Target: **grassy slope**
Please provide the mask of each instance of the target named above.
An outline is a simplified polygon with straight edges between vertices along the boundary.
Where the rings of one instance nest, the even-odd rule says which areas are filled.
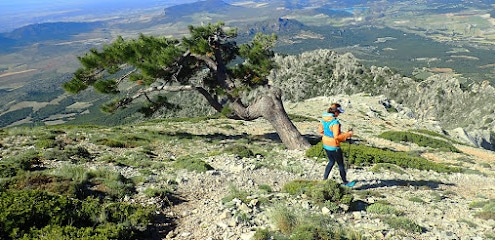
[[[323,170],[324,160],[307,159],[303,156],[287,152],[274,135],[272,127],[262,120],[251,122],[233,121],[225,119],[178,119],[171,121],[150,121],[117,127],[71,126],[24,128],[6,128],[1,133],[2,158],[6,160],[25,153],[27,148],[38,153],[37,161],[42,162],[46,172],[56,172],[67,166],[83,166],[87,169],[105,170],[108,174],[99,178],[102,194],[118,197],[113,201],[118,201],[120,192],[128,191],[113,182],[117,179],[111,173],[119,173],[140,188],[128,196],[136,201],[148,204],[158,200],[152,196],[171,197],[165,190],[177,193],[177,198],[190,199],[187,203],[179,204],[170,211],[183,212],[204,204],[204,197],[224,198],[232,194],[225,190],[228,186],[212,174],[212,179],[207,180],[210,175],[190,173],[186,174],[178,170],[178,162],[183,160],[208,162],[224,176],[229,176],[241,166],[255,166],[253,173],[259,172],[266,176],[266,184],[276,195],[284,183],[298,178],[319,180]],[[358,136],[354,138],[359,142],[413,154],[420,154],[433,161],[470,169],[471,174],[462,173],[458,178],[451,178],[446,174],[419,172],[402,168],[386,166],[375,168],[350,167],[350,177],[368,176],[374,171],[374,178],[360,183],[357,190],[353,192],[355,198],[365,201],[379,196],[382,203],[387,202],[406,213],[403,217],[418,222],[418,210],[426,208],[445,207],[441,199],[452,199],[459,202],[456,206],[468,209],[464,204],[480,202],[495,198],[495,190],[485,190],[479,195],[481,185],[470,182],[457,182],[453,179],[473,179],[487,182],[495,181],[492,171],[494,154],[480,155],[483,151],[461,146],[466,153],[445,152],[403,143],[395,143],[376,137],[379,133],[390,130],[404,130],[417,127],[411,120],[398,118],[379,105],[378,99],[364,96],[337,96],[342,100],[352,99],[352,106],[341,116],[345,131],[351,123]],[[286,107],[291,114],[305,116],[301,122],[294,123],[308,137],[316,135],[316,120],[329,102],[334,99],[318,98],[299,103],[287,103]],[[205,189],[203,184],[189,186],[188,181],[176,184],[175,179],[181,179],[185,177],[215,182],[215,195],[196,195]],[[224,168],[230,161],[217,163],[214,159],[241,154],[239,146],[247,147],[253,153],[242,160],[243,164]],[[207,218],[200,212],[184,216],[183,225],[176,226],[183,231],[199,232],[198,226],[186,225],[187,219]],[[418,209],[401,209],[403,201],[433,201]],[[484,226],[483,220],[467,215],[452,221],[481,221],[479,226]],[[369,117],[364,110],[374,107],[381,117]],[[253,194],[258,191],[256,185],[243,190]],[[49,181],[36,186],[49,189]],[[474,215],[480,208],[471,208],[468,213]],[[275,175],[278,183],[267,180]],[[399,231],[396,236],[411,236]],[[262,203],[267,210],[271,203]],[[344,151],[359,151],[355,147]],[[374,180],[382,183],[373,186]],[[257,159],[254,154],[264,156]],[[197,186],[201,189],[189,189]],[[356,226],[354,230],[361,230]]]

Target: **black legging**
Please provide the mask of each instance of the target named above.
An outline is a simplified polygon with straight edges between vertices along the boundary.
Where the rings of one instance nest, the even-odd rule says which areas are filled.
[[[344,165],[343,153],[341,149],[333,150],[327,150],[325,149],[326,154],[329,160],[329,161],[326,167],[324,175],[324,179],[325,181],[328,177],[335,163],[336,162],[337,162],[339,169],[341,178],[344,184],[347,183],[345,166]]]

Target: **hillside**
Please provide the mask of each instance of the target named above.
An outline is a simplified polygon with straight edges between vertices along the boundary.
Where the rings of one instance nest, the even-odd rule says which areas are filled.
[[[386,97],[359,94],[312,98],[297,102],[286,102],[285,106],[300,131],[315,143],[319,138],[316,131],[317,119],[331,102],[341,102],[346,112],[340,116],[344,131],[352,126],[356,134],[351,145],[342,145],[348,162],[355,162],[365,146],[402,152],[420,161],[420,156],[441,169],[460,169],[460,172],[420,170],[394,164],[376,163],[368,165],[352,164],[348,171],[348,178],[358,181],[354,188],[345,190],[352,195],[352,204],[318,202],[307,193],[288,194],[286,185],[294,181],[321,180],[326,159],[306,157],[304,152],[286,150],[278,140],[271,126],[262,119],[251,122],[234,121],[220,118],[156,120],[115,127],[77,126],[61,126],[26,128],[19,127],[3,129],[0,135],[2,178],[0,192],[38,189],[59,194],[71,194],[70,182],[86,177],[85,184],[73,186],[84,196],[98,196],[102,200],[156,207],[156,214],[147,239],[267,239],[259,236],[273,235],[275,239],[307,239],[300,235],[340,229],[342,239],[495,239],[495,212],[492,207],[495,196],[494,153],[459,143],[453,143],[459,152],[445,151],[408,142],[393,142],[378,136],[383,132],[408,130],[449,141],[426,130],[439,127],[432,121],[419,121],[401,112],[389,111],[384,104],[388,101]],[[7,164],[29,153],[36,165],[23,171],[10,170]],[[12,209],[0,211],[0,221],[11,219]],[[340,179],[335,166],[330,177],[338,183]],[[311,223],[313,228],[299,228],[300,233],[292,232],[295,227]],[[44,229],[45,236],[57,233],[57,228]],[[283,238],[282,233],[291,233],[292,238]],[[292,223],[288,224],[283,216],[290,216]]]

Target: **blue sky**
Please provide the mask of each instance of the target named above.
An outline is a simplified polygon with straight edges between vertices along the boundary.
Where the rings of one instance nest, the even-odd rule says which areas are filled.
[[[105,15],[120,14],[127,9],[146,8],[156,7],[157,9],[179,4],[193,2],[199,0],[0,0],[0,32],[6,32],[25,25],[37,23],[60,21],[75,21],[86,20],[93,17],[104,17]]]

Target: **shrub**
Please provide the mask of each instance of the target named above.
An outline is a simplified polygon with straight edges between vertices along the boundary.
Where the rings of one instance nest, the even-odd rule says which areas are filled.
[[[131,179],[125,178],[122,174],[105,169],[89,170],[81,166],[74,166],[66,165],[56,169],[54,169],[51,174],[62,178],[71,180],[71,192],[65,194],[71,194],[80,199],[83,199],[89,196],[93,196],[104,197],[114,199],[122,198],[135,192],[135,187],[134,183]]]
[[[76,185],[69,179],[61,177],[56,176],[52,176],[44,172],[38,172],[27,172],[23,174],[18,175],[12,179],[9,184],[9,189],[24,190],[40,190],[58,194],[63,195],[70,196],[74,197],[77,190]]]
[[[447,173],[456,172],[461,172],[461,168],[449,166],[444,164],[432,162],[424,158],[410,155],[405,152],[397,152],[389,150],[371,147],[359,144],[353,144],[351,152],[344,152],[347,161],[351,164],[361,166],[367,166],[378,163],[387,163],[394,164],[400,167],[405,168],[410,168],[422,170],[432,170],[438,172],[443,172]]]
[[[38,148],[46,149],[48,148],[52,148],[56,146],[56,143],[54,135],[53,138],[42,138],[36,141],[35,146]]]
[[[151,159],[149,155],[143,152],[137,151],[128,151],[119,156],[108,156],[106,161],[115,163],[116,164],[122,166],[143,167],[150,167],[151,165]]]
[[[307,193],[312,200],[319,203],[323,203],[326,201],[328,201],[350,205],[353,199],[353,197],[349,189],[345,188],[340,184],[333,180],[325,180],[319,182],[315,185],[314,185],[309,188]]]
[[[134,233],[127,231],[124,226],[115,224],[105,224],[94,227],[80,227],[80,228],[68,225],[65,226],[49,225],[46,226],[41,229],[34,229],[24,235],[20,240],[45,239],[45,240],[56,239],[68,239],[89,239],[96,240],[119,239],[133,239]]]
[[[271,186],[266,184],[260,184],[262,185],[258,185],[260,186],[258,187],[261,192],[266,193],[271,193],[273,190]]]
[[[160,188],[148,188],[144,190],[144,194],[148,197],[156,197],[163,198],[161,199],[168,198],[166,197],[172,193],[173,192],[169,189],[165,188],[166,189]]]
[[[119,148],[123,148],[132,147],[125,143],[125,142],[114,139],[110,139],[104,138],[96,141],[97,144],[104,145],[110,147]]]
[[[274,208],[271,213],[270,216],[276,227],[284,234],[290,234],[296,226],[298,223],[298,219],[296,213],[290,208],[285,207],[280,205]]]
[[[391,227],[395,229],[402,229],[409,232],[416,233],[422,233],[423,231],[423,227],[422,227],[413,221],[407,218],[403,217],[387,217],[382,220]]]
[[[286,192],[292,195],[295,195],[305,193],[310,187],[315,185],[318,182],[314,180],[294,180],[292,181],[287,183],[283,186],[282,191]]]
[[[4,178],[16,176],[20,172],[33,170],[36,166],[42,164],[39,154],[36,150],[28,150],[20,154],[2,159],[0,162],[0,177]]]
[[[194,158],[190,156],[185,156],[177,159],[173,164],[174,168],[179,169],[185,169],[189,171],[204,172],[215,169],[212,166],[205,162],[199,159]]]
[[[326,205],[330,208],[334,209],[334,204],[345,204],[350,205],[353,199],[353,197],[349,189],[345,188],[340,184],[333,180],[316,181],[314,180],[295,180],[285,184],[282,190],[292,195],[301,194],[306,194],[313,201],[319,204]]]
[[[241,158],[246,158],[255,156],[255,154],[247,147],[243,145],[239,145],[235,144],[237,145],[231,145],[226,148],[225,151],[231,154],[235,154],[237,156]]]
[[[102,194],[112,199],[121,198],[125,197],[127,195],[131,195],[135,190],[134,184],[131,180],[126,178],[121,174],[117,172],[108,171],[107,169],[100,169],[96,170],[90,171],[89,170],[88,175],[87,185],[90,185],[85,190],[91,195],[100,195]]]
[[[408,200],[412,202],[422,203],[426,202],[424,200],[419,197],[412,196],[414,197],[410,197]]]
[[[318,143],[312,146],[307,150],[306,149],[305,156],[310,158],[314,158],[313,157],[320,159],[325,159],[326,161],[326,154],[324,150],[323,151],[323,146],[321,142]]]
[[[228,203],[232,201],[234,199],[238,199],[247,204],[249,201],[247,197],[250,195],[248,192],[240,190],[233,185],[229,185],[229,194],[221,199],[223,203]]]
[[[279,233],[267,230],[268,229],[257,229],[252,239],[255,240],[287,240],[288,238],[281,236]]]
[[[298,240],[312,240],[316,239],[321,240],[331,240],[335,239],[334,237],[328,229],[324,229],[319,226],[311,225],[302,225],[295,228],[291,236],[291,239]]]
[[[493,201],[488,203],[483,206],[481,211],[477,213],[476,214],[477,217],[487,220],[490,219],[495,220],[495,201],[494,203]]]
[[[150,207],[144,207],[138,204],[118,203],[105,204],[95,199],[89,198],[82,201],[40,191],[9,191],[0,193],[0,239],[18,239],[24,235],[24,239],[74,239],[78,238],[93,239],[135,239],[135,236],[145,230],[151,220],[154,209]]]
[[[412,168],[422,170],[431,170],[439,172],[444,172],[448,173],[453,172],[461,172],[461,168],[448,166],[444,164],[432,162],[424,158],[417,156],[412,156],[405,152],[397,152],[385,149],[377,148],[359,144],[352,144],[351,151],[348,151],[349,147],[349,143],[343,143],[340,144],[344,152],[344,156],[348,164],[360,166],[368,166],[379,163],[387,163],[396,165],[403,168]],[[306,157],[315,157],[326,160],[326,156],[323,150],[321,142],[309,149],[305,152]]]
[[[460,152],[460,150],[455,147],[450,143],[445,140],[441,140],[427,136],[410,132],[396,131],[387,131],[379,135],[379,137],[390,140],[396,142],[408,142],[417,144],[418,146],[435,148],[443,151],[456,152]]]
[[[292,122],[304,122],[308,121],[312,122],[314,121],[318,121],[318,120],[314,118],[301,115],[293,114],[288,114],[288,115]]]
[[[400,215],[404,214],[400,211],[387,204],[386,204],[378,202],[368,206],[366,209],[367,212],[379,214],[387,214]]]

